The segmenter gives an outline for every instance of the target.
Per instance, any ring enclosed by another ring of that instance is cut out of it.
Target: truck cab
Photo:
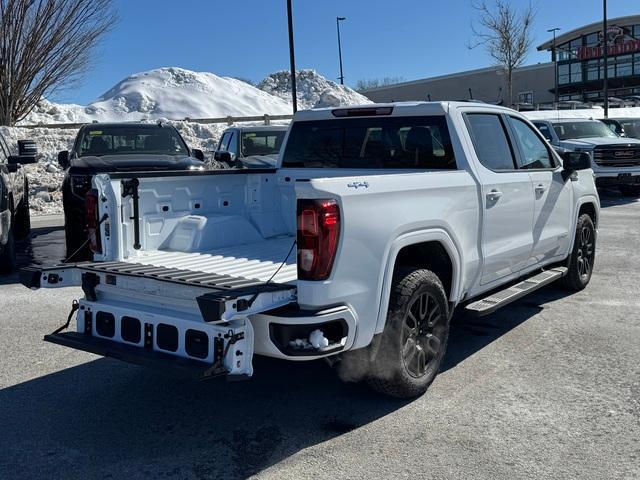
[[[611,128],[600,121],[591,119],[566,119],[532,120],[534,124],[551,144],[560,151],[588,152],[592,159],[592,167],[596,177],[596,185],[617,187],[623,195],[640,196],[640,140],[633,138],[624,138],[615,133]]]
[[[288,127],[284,125],[271,125],[267,126],[252,126],[228,128],[223,132],[214,155],[214,159],[235,166],[246,168],[257,168],[274,167]]]

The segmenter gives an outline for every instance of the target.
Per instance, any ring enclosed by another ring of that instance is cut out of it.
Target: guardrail
[[[263,114],[265,115],[236,117],[231,116],[214,118],[194,118],[186,117],[183,119],[168,119],[166,120],[179,122],[181,121],[194,123],[207,124],[225,123],[232,126],[235,123],[263,121],[265,125],[269,125],[272,121],[285,120],[289,120],[293,118],[292,114],[280,115],[275,115]],[[83,126],[99,122],[85,122],[83,123],[42,123],[26,125],[18,125],[19,128],[26,128],[30,129],[39,128],[77,129]]]

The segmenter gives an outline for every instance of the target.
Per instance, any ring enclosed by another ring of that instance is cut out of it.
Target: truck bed
[[[100,263],[94,264],[95,268],[110,270],[119,273],[139,275],[206,285],[225,286],[225,282],[234,282],[228,287],[245,287],[268,281],[278,271],[271,281],[275,283],[288,283],[296,280],[296,254],[292,249],[294,236],[284,236],[265,240],[256,243],[238,245],[194,253],[155,250],[144,252],[116,264],[105,263],[101,268]]]

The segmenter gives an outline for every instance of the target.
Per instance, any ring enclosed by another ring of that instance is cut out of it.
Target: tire
[[[619,188],[620,191],[623,196],[631,196],[636,197],[640,196],[640,185],[620,185]]]
[[[422,269],[400,272],[394,280],[386,323],[377,353],[370,363],[370,369],[367,381],[373,389],[383,394],[398,398],[412,398],[424,393],[437,375],[443,359],[449,334],[449,308],[445,291],[441,281],[432,271]]]
[[[594,225],[591,217],[587,214],[582,214],[578,218],[573,249],[567,261],[568,273],[562,278],[562,284],[564,288],[572,291],[579,291],[584,289],[590,281],[592,275],[595,258],[596,244],[596,234]]]
[[[16,239],[21,240],[25,238],[29,235],[31,228],[30,218],[28,181],[25,177],[24,194],[22,201],[18,206],[15,213],[15,227],[14,234]]]
[[[0,274],[7,274],[13,272],[16,268],[16,262],[15,241],[13,229],[13,223],[12,223],[9,230],[8,238],[7,243],[3,246],[2,251],[0,254]]]

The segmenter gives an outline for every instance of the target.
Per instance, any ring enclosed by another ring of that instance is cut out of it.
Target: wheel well
[[[579,216],[586,213],[590,216],[593,222],[595,227],[597,227],[597,217],[596,210],[594,204],[589,202],[582,205],[581,205],[578,216]]]
[[[436,241],[427,242],[410,245],[402,248],[396,258],[394,269],[394,274],[399,267],[423,268],[431,271],[436,274],[441,281],[449,298],[451,291],[453,272],[453,265],[450,257],[448,253],[441,243]]]

